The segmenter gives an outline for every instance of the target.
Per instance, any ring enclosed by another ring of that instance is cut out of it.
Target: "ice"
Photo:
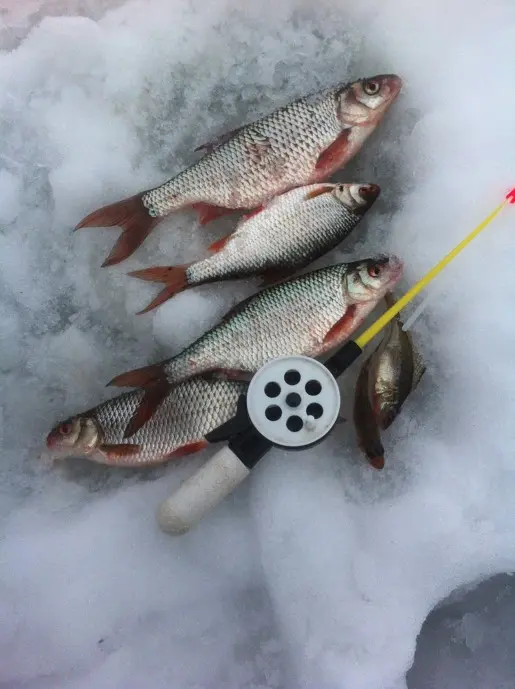
[[[436,686],[440,689],[454,689],[457,685],[470,689],[481,689],[488,686],[503,689],[508,689],[512,686],[515,667],[513,656],[513,630],[514,594],[512,578],[502,574],[483,583],[475,590],[466,594],[459,600],[447,600],[432,613],[426,621],[417,654],[417,662],[408,675],[409,679],[408,685],[422,689],[431,689]]]
[[[512,312],[515,295],[511,246],[515,210],[508,208],[431,289],[439,290],[414,325],[414,336],[428,366],[427,373],[392,428],[385,434],[386,468],[376,473],[357,451],[351,423],[341,424],[318,449],[298,454],[273,451],[257,466],[248,480],[189,535],[174,540],[157,530],[156,505],[207,459],[210,451],[150,473],[112,470],[76,460],[50,470],[41,459],[44,436],[56,421],[116,394],[104,385],[116,374],[169,356],[194,339],[257,286],[250,282],[207,286],[181,294],[150,315],[135,316],[156,290],[125,273],[149,265],[188,262],[234,226],[231,217],[199,230],[194,216],[185,214],[165,220],[128,261],[107,270],[100,266],[117,237],[117,230],[70,230],[91,210],[157,184],[192,161],[195,147],[312,89],[359,76],[395,71],[406,80],[403,94],[363,150],[336,179],[380,183],[382,196],[353,238],[322,261],[393,250],[407,261],[403,292],[500,202],[515,181],[515,93],[511,84],[515,7],[509,0],[415,3],[404,0],[237,2],[233,0],[88,0],[5,0],[0,3],[0,307],[0,417],[2,548],[0,576],[0,689],[430,689],[502,689],[513,686],[513,595],[511,582],[495,580],[474,591],[479,581],[515,570],[515,472],[515,379]],[[341,379],[346,405],[350,405],[357,366]]]

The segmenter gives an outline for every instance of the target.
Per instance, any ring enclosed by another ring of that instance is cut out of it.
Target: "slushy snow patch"
[[[91,210],[161,182],[191,162],[197,145],[325,84],[391,71],[405,78],[405,90],[365,148],[335,179],[378,183],[383,195],[352,238],[322,263],[393,250],[407,261],[403,292],[493,208],[515,182],[515,93],[512,87],[515,7],[509,0],[415,3],[405,0],[237,2],[233,0],[154,0],[73,2],[14,0],[1,4],[0,105],[0,411],[2,566],[0,570],[0,689],[425,689],[436,676],[442,688],[499,689],[513,682],[513,665],[506,661],[493,673],[486,668],[496,659],[487,640],[497,622],[514,638],[513,624],[480,608],[464,614],[450,635],[478,660],[478,672],[456,669],[449,654],[447,680],[419,659],[411,672],[418,636],[429,612],[454,591],[515,568],[515,411],[513,234],[515,211],[508,209],[449,269],[413,331],[429,370],[385,438],[387,467],[380,473],[370,468],[357,450],[351,424],[340,425],[323,445],[301,454],[269,453],[246,482],[192,533],[174,540],[159,532],[154,516],[157,503],[207,459],[211,451],[150,472],[117,471],[78,460],[51,471],[40,460],[44,436],[57,420],[107,399],[106,382],[118,373],[171,355],[216,322],[225,310],[256,288],[252,282],[210,286],[183,294],[146,317],[133,314],[147,303],[152,288],[125,275],[136,268],[191,260],[234,225],[230,218],[202,230],[187,213],[166,219],[129,260],[111,270],[99,268],[117,236],[117,230],[70,231]],[[341,379],[347,407],[351,404],[357,365]]]

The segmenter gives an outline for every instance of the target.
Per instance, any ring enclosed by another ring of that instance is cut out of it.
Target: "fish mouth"
[[[57,450],[58,448],[58,440],[59,440],[56,434],[50,433],[46,438],[45,444],[48,451],[49,450]]]
[[[388,264],[389,268],[390,276],[389,284],[396,283],[401,277],[403,273],[404,269],[404,263],[396,254],[391,254],[388,258]]]
[[[381,191],[379,185],[374,184],[370,183],[359,186],[359,195],[361,199],[365,201],[366,204],[371,205],[378,197]]]
[[[402,88],[403,84],[403,80],[398,75],[394,74],[387,74],[382,77],[386,83],[390,91],[391,98],[395,98],[400,92]]]

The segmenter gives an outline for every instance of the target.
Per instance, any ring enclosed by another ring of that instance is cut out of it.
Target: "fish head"
[[[348,127],[355,126],[374,125],[380,120],[386,111],[398,96],[402,87],[402,79],[394,74],[386,74],[358,80],[344,88],[339,95],[339,120]]]
[[[347,294],[356,302],[380,301],[384,296],[402,277],[404,265],[400,258],[393,255],[383,255],[356,262],[350,266],[345,278]]]
[[[352,213],[361,215],[367,212],[379,196],[380,192],[380,186],[370,183],[365,184],[349,183],[337,185],[332,193],[335,198]]]
[[[46,437],[46,445],[49,452],[56,458],[76,453],[81,454],[89,454],[101,443],[100,433],[95,420],[89,417],[81,416],[73,416],[61,422],[54,427]]]

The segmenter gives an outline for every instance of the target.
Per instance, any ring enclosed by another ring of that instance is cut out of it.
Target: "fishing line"
[[[424,297],[408,318],[407,318],[402,326],[402,330],[405,331],[409,330],[416,322],[420,317],[429,304],[433,302],[443,291],[445,285],[441,284],[433,288],[434,289]]]

